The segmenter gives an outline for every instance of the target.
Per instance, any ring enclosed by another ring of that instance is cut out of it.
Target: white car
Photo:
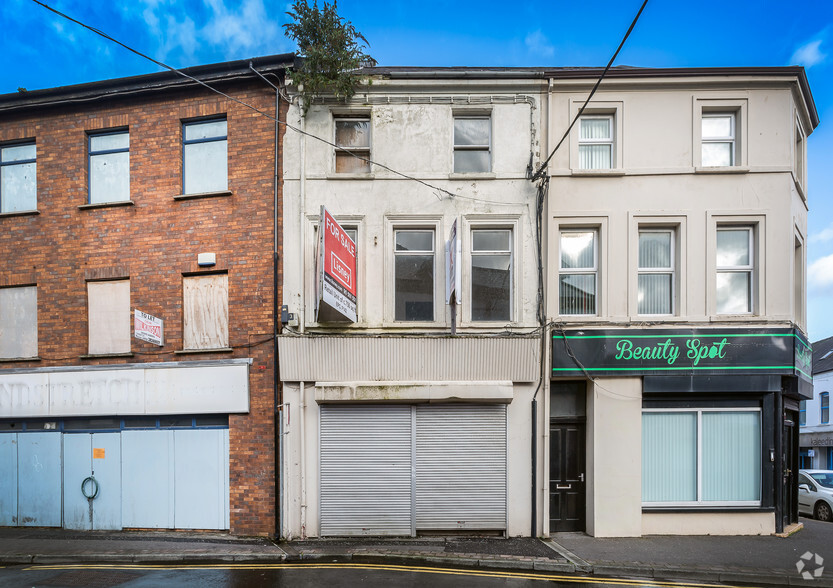
[[[799,513],[811,516],[820,521],[833,521],[833,471],[827,470],[799,470],[799,490],[798,495]]]

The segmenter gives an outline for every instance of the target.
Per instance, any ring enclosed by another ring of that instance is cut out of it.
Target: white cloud
[[[833,294],[833,253],[811,263],[808,269],[808,290],[815,292]]]
[[[549,58],[554,55],[554,48],[547,38],[540,29],[528,34],[525,39],[525,44],[530,53]]]
[[[809,239],[810,242],[827,242],[833,240],[833,224],[830,224],[822,230],[820,232],[812,234]]]
[[[809,68],[822,62],[827,58],[827,54],[821,51],[821,45],[823,41],[820,38],[806,43],[798,48],[793,54],[791,58],[791,63],[803,66]]]
[[[241,51],[252,52],[275,46],[283,37],[279,24],[268,15],[262,0],[243,0],[242,5],[236,10],[229,10],[223,0],[205,0],[213,13],[207,24],[203,27],[201,36],[207,41],[218,45],[229,54],[235,54]]]

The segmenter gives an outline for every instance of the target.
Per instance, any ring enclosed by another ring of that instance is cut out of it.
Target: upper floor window
[[[829,424],[830,421],[829,416],[830,407],[829,406],[829,392],[822,392],[820,395],[820,415],[822,424]]]
[[[726,167],[735,165],[736,157],[736,113],[703,113],[701,120],[701,138],[702,142],[701,157],[701,163],[703,167]]]
[[[512,231],[508,229],[476,229],[472,231],[471,260],[471,312],[473,321],[511,321],[512,295]]]
[[[579,168],[588,170],[609,169],[614,168],[614,134],[613,115],[585,115],[580,118],[579,140],[578,144],[579,158]]]
[[[340,173],[370,173],[371,129],[369,116],[361,117],[345,117],[335,119],[335,172]]]
[[[597,276],[598,272],[597,231],[593,230],[561,230],[560,235],[559,303],[559,314],[564,315],[595,315],[597,311],[596,301],[597,297]]]
[[[228,274],[207,274],[209,275],[188,276],[183,279],[183,346],[185,350],[221,349],[229,347],[228,316]]]
[[[227,120],[214,120],[207,120],[183,123],[183,194],[197,194],[226,191],[228,187]]]
[[[112,132],[90,135],[88,139],[89,165],[89,204],[126,201],[130,199],[129,133],[125,131]]]
[[[803,184],[804,180],[804,166],[805,148],[804,133],[800,122],[796,121],[795,133],[794,160],[794,169],[796,181],[800,184]]]
[[[396,321],[412,321],[429,322],[434,321],[435,263],[434,229],[404,229],[394,231],[395,244],[394,257],[394,317]]]
[[[482,173],[491,171],[491,121],[489,116],[454,116],[454,173]]]
[[[807,422],[807,400],[802,400],[799,404],[799,426],[805,426]]]
[[[36,198],[36,143],[13,144],[0,147],[0,213],[6,213],[35,210],[37,205]]]
[[[37,286],[23,286],[19,287],[0,288],[0,359],[29,358],[38,356]]]
[[[667,229],[639,230],[638,275],[638,314],[643,315],[669,315],[674,313],[674,231]]]
[[[753,272],[754,268],[753,229],[749,227],[718,227],[716,238],[716,309],[718,314],[736,314],[751,313],[753,309]]]
[[[88,304],[88,354],[108,354],[129,353],[131,344],[130,315],[130,283],[129,279],[111,281],[87,282]]]

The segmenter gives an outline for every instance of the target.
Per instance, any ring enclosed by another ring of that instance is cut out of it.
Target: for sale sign
[[[159,346],[163,346],[163,323],[162,319],[153,316],[145,313],[137,309],[134,309],[134,337],[154,344]]]
[[[319,300],[317,318],[318,322],[331,321],[357,321],[357,294],[356,281],[357,275],[356,245],[353,240],[326,209],[322,206],[319,224],[318,287]]]

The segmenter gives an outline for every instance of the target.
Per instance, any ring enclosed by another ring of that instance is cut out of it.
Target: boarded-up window
[[[0,289],[0,358],[15,358],[36,357],[38,353],[37,310],[37,286],[26,286]]]
[[[228,347],[228,274],[223,274],[187,277],[183,278],[183,336],[185,349],[215,349]]]
[[[129,353],[131,345],[130,336],[130,280],[119,280],[118,281],[88,282],[87,287],[88,291],[89,333],[89,354],[99,354]]]

